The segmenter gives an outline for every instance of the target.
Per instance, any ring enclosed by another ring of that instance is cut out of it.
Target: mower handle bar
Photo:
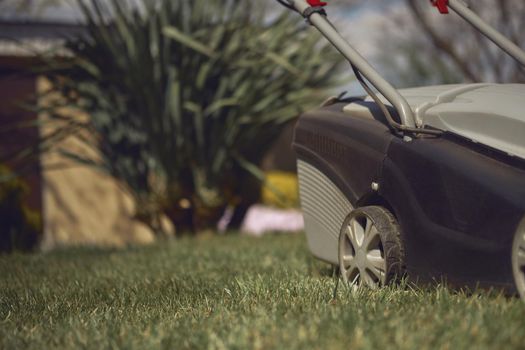
[[[397,111],[401,119],[402,124],[411,128],[415,127],[415,120],[413,112],[410,106],[404,97],[372,67],[370,63],[362,56],[345,40],[328,19],[324,15],[317,13],[312,13],[308,19],[310,23],[320,31],[323,35],[351,64],[355,66],[360,73],[392,104]],[[289,0],[289,2],[299,13],[303,14],[311,6],[304,0]]]
[[[522,65],[525,66],[525,52],[514,43],[481,19],[477,14],[472,11],[460,0],[448,0],[448,6],[464,19],[478,30],[490,40]]]

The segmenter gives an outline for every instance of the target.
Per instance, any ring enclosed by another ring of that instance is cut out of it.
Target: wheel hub
[[[372,288],[376,288],[384,283],[386,265],[379,232],[370,218],[366,217],[357,217],[350,220],[342,233],[340,245],[340,266],[342,274],[344,280],[355,285],[360,284],[364,284]]]

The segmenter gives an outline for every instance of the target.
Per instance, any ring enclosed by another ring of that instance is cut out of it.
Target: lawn
[[[392,288],[379,291],[359,290],[355,292],[339,287],[335,301],[333,295],[335,284],[328,267],[309,257],[303,235],[254,238],[233,235],[193,239],[188,238],[146,247],[117,250],[75,249],[44,254],[0,256],[0,349],[29,348],[35,349],[52,348],[207,348],[358,349],[437,349],[516,349],[525,347],[525,305],[520,300],[482,293],[469,296],[439,287],[428,290],[412,288]]]

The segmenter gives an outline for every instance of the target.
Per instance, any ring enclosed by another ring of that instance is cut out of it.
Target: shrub
[[[287,124],[303,110],[318,104],[323,97],[320,91],[335,86],[334,75],[340,62],[339,56],[322,42],[297,19],[284,14],[270,20],[261,7],[242,0],[140,1],[138,8],[118,0],[104,1],[94,0],[88,6],[83,2],[78,2],[87,21],[87,35],[68,42],[67,47],[73,57],[47,68],[47,75],[65,98],[46,109],[50,118],[64,130],[56,135],[76,133],[81,140],[100,150],[100,159],[94,159],[62,149],[57,150],[67,157],[109,172],[132,193],[140,209],[136,215],[156,230],[159,214],[167,214],[179,230],[213,227],[227,205],[242,206],[257,199],[260,191],[259,182],[265,178],[259,167],[267,148]],[[64,106],[77,108],[90,114],[89,123],[79,122],[58,112]],[[93,137],[84,136],[87,130]]]
[[[29,251],[34,249],[37,245],[41,235],[42,226],[41,221],[41,217],[39,213],[28,208],[24,203],[24,198],[29,194],[29,188],[25,182],[19,178],[13,176],[10,170],[5,166],[0,165],[0,252],[11,252],[15,250]]]

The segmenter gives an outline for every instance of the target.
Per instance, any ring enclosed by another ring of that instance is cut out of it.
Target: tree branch
[[[425,17],[420,8],[416,4],[416,0],[405,0],[412,13],[417,25],[430,37],[435,47],[449,57],[451,60],[465,76],[468,79],[473,82],[482,80],[471,68],[469,64],[465,62],[450,43],[440,37],[433,27],[425,19]]]

